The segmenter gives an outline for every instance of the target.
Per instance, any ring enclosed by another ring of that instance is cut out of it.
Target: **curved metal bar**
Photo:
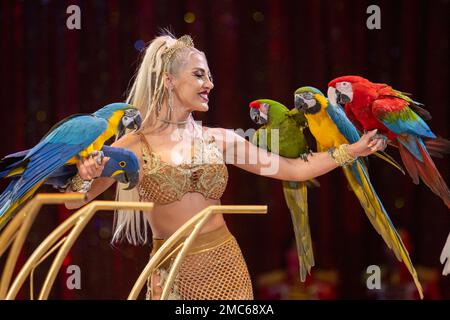
[[[76,240],[87,224],[90,221],[97,211],[102,210],[130,209],[135,210],[151,210],[153,207],[153,203],[127,202],[105,201],[93,201],[85,207],[87,207],[86,211],[81,213],[80,217],[64,243],[59,250],[50,268],[41,290],[38,300],[46,300],[49,294],[64,259]]]
[[[81,219],[87,214],[94,204],[95,211],[102,210],[114,210],[123,208],[125,209],[148,210],[153,208],[153,203],[126,202],[104,201],[94,201],[89,204],[81,208],[68,218],[43,240],[36,250],[35,250],[19,272],[8,292],[5,298],[9,300],[14,299],[31,271],[44,254],[71,228]],[[69,246],[64,245],[60,248],[59,253],[63,250],[67,253],[73,243]],[[48,280],[47,285],[49,286],[48,293],[52,285],[51,278],[47,275]],[[55,268],[49,272],[55,272],[55,278],[57,273],[55,262],[51,266]],[[73,233],[73,229],[67,237],[68,239]],[[65,254],[59,265],[60,266],[65,256]],[[82,229],[79,230],[81,233]]]
[[[26,238],[37,214],[42,205],[47,204],[52,204],[63,203],[67,201],[80,200],[84,199],[85,195],[77,193],[68,193],[66,194],[54,193],[48,194],[38,194],[27,203],[18,213],[19,217],[10,222],[16,221],[11,227],[7,229],[7,234],[1,239],[5,242],[0,245],[4,246],[0,251],[4,252],[11,242],[7,237],[14,236],[15,231],[18,229],[17,234],[10,251],[4,268],[0,284],[0,299],[3,299],[8,289],[17,260]]]
[[[30,300],[34,300],[34,270],[49,256],[66,241],[67,237],[63,237],[62,239],[49,250],[46,253],[33,267],[31,271],[29,276],[30,280]]]
[[[6,295],[5,299],[9,300],[14,299],[25,281],[36,264],[57,241],[75,224],[77,219],[86,211],[86,207],[83,207],[71,216],[69,217],[62,223],[48,236],[44,239],[41,243],[33,252],[20,270]]]
[[[26,215],[24,212],[21,212],[15,216],[6,226],[0,235],[0,258],[4,254],[11,244],[13,240],[17,235],[17,231],[20,227]]]
[[[220,205],[218,206],[211,206],[204,209],[198,213],[184,224],[170,237],[165,241],[161,247],[150,260],[138,278],[128,296],[128,300],[135,300],[138,296],[148,278],[164,256],[171,250],[178,240],[182,238],[184,234],[203,218],[217,213],[230,214],[263,214],[267,213],[267,206],[263,205],[256,206],[240,205]],[[167,280],[165,284],[168,284]],[[210,215],[207,213],[211,212]]]

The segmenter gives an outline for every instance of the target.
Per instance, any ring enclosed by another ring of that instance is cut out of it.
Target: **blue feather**
[[[410,134],[416,136],[420,136],[430,138],[436,138],[436,136],[431,130],[424,120],[408,108],[408,109],[398,112],[394,115],[390,114],[378,119],[389,129],[397,134]]]
[[[358,131],[351,121],[349,120],[344,111],[340,106],[332,105],[328,100],[328,106],[326,110],[328,114],[331,118],[338,128],[340,132],[350,143],[354,143],[358,141],[360,137]]]

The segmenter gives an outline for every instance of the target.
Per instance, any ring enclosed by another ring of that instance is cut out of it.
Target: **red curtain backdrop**
[[[248,102],[266,96],[292,106],[292,93],[298,86],[311,85],[326,91],[328,81],[340,75],[360,74],[376,82],[386,82],[400,90],[412,93],[415,99],[424,103],[433,116],[430,126],[439,135],[449,138],[449,2],[444,0],[424,1],[376,1],[381,10],[381,30],[368,30],[366,9],[373,1],[255,1],[183,1],[149,0],[73,1],[42,0],[38,1],[1,1],[0,6],[0,70],[1,156],[34,146],[55,122],[74,113],[89,113],[108,103],[123,101],[140,58],[140,48],[158,34],[161,27],[168,27],[178,36],[189,32],[198,48],[206,53],[215,83],[208,113],[195,115],[207,125],[246,130],[253,127],[248,114]],[[338,275],[336,298],[368,298],[364,278],[366,268],[373,264],[397,267],[393,253],[386,251],[384,242],[371,226],[339,169],[320,178],[321,187],[310,192],[310,219],[316,259],[316,270],[334,270]],[[256,176],[229,165],[230,179],[222,204],[268,204],[270,213],[265,216],[235,216],[225,218],[241,245],[253,279],[257,297],[261,297],[257,279],[269,271],[286,268],[287,250],[292,246],[293,236],[290,216],[284,202],[280,181]],[[411,257],[415,265],[438,273],[435,297],[450,298],[450,278],[440,276],[439,256],[450,228],[450,215],[444,204],[422,184],[415,186],[410,179],[379,160],[372,159],[370,165],[371,178],[395,225],[408,233]],[[110,246],[112,214],[104,212],[91,222],[65,261],[65,267],[73,263],[81,267],[82,290],[67,290],[64,266],[50,298],[85,299],[124,299],[147,261],[150,248],[122,245]],[[71,213],[64,207],[47,207],[39,216],[26,244],[22,259],[29,254],[49,231]],[[81,30],[70,30],[66,27],[67,7],[74,4],[81,8]],[[450,183],[448,158],[434,160],[444,178]],[[47,262],[36,271],[36,282],[42,281]],[[111,188],[100,198],[112,199],[115,191]],[[20,297],[28,296],[27,286]],[[395,150],[390,150],[392,155],[399,159]]]

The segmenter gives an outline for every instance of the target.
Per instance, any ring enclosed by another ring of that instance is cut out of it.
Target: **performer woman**
[[[347,161],[371,154],[386,147],[384,140],[374,137],[376,131],[364,134],[358,142],[337,148],[334,153],[322,152],[308,155],[307,160],[284,158],[258,148],[233,131],[220,128],[207,128],[195,122],[192,116],[193,111],[208,112],[208,95],[214,87],[205,54],[195,48],[189,35],[177,39],[168,33],[155,38],[148,46],[126,102],[137,107],[143,116],[141,130],[127,134],[115,142],[113,146],[126,148],[136,153],[140,161],[140,184],[131,192],[118,189],[118,199],[154,202],[154,210],[143,213],[151,228],[153,239],[152,254],[183,224],[201,210],[212,205],[220,205],[220,199],[227,185],[228,173],[225,163],[230,163],[249,172],[282,180],[303,181],[325,174]],[[170,291],[170,299],[253,299],[252,286],[246,264],[236,240],[228,230],[222,214],[216,214],[207,222],[181,266],[175,282]],[[134,244],[146,242],[146,223],[139,220],[141,212],[116,212],[114,241],[124,238]],[[148,280],[147,299],[159,299],[164,281],[173,260],[169,258],[158,267]],[[99,164],[92,158],[80,160],[78,164],[78,178],[87,180],[99,177],[107,158]],[[77,208],[92,200],[111,186],[115,180],[101,177],[94,180],[85,202],[66,202],[67,208]],[[254,164],[242,159],[256,159]],[[75,182],[70,190],[77,191]],[[269,166],[278,170],[263,170]]]

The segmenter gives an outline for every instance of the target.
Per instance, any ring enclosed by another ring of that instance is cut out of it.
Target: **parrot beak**
[[[142,119],[140,113],[137,109],[129,109],[125,111],[125,114],[122,120],[124,127],[131,130],[135,130],[139,129],[142,123]]]
[[[126,129],[135,130],[139,129],[142,123],[142,119],[139,111],[135,109],[130,109],[126,110],[121,122],[122,125],[121,128],[124,132],[125,130]]]
[[[126,131],[126,129],[135,130],[136,130],[140,128],[142,123],[142,119],[139,111],[135,109],[130,109],[126,110],[121,122],[119,123],[118,134],[118,139],[124,135]]]
[[[139,172],[128,175],[125,171],[121,170],[117,170],[112,176],[115,180],[119,182],[124,184],[128,184],[128,186],[123,190],[130,190],[134,188],[138,183],[139,181]]]
[[[117,139],[119,139],[125,134],[126,128],[121,121],[119,124],[119,126],[117,135]]]
[[[341,105],[345,105],[345,104],[350,102],[352,101],[351,97],[350,97],[346,94],[339,91],[340,90],[335,89],[335,93],[336,99],[337,104]]]
[[[295,96],[294,103],[295,107],[298,111],[305,110],[309,107],[308,106],[306,102],[304,100],[300,95],[296,94]]]
[[[338,91],[333,87],[328,87],[327,95],[328,101],[329,99],[330,104],[335,106],[338,105],[337,99],[337,95],[336,91]]]
[[[134,123],[134,130],[136,130],[140,129],[140,128],[142,124],[142,118],[139,111],[137,111],[137,112],[134,118],[133,117]]]
[[[255,123],[259,125],[263,125],[267,123],[267,115],[262,113],[259,108],[250,108],[250,117],[254,123]]]
[[[128,182],[128,186],[123,190],[130,190],[134,188],[139,182],[139,172],[133,172],[130,176],[126,175]]]

